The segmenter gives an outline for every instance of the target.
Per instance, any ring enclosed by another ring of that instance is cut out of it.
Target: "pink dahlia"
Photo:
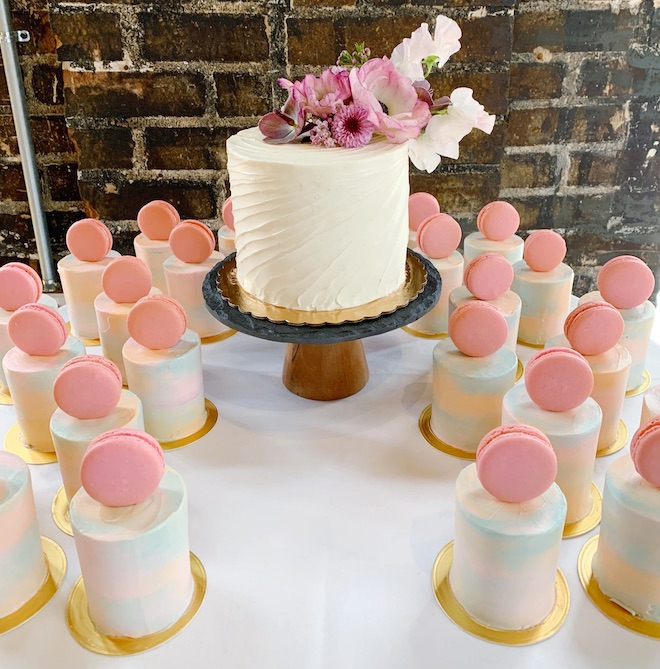
[[[373,134],[375,127],[374,123],[370,119],[370,110],[363,106],[351,104],[340,108],[333,118],[332,127],[332,135],[338,145],[347,148],[359,148],[369,143]]]

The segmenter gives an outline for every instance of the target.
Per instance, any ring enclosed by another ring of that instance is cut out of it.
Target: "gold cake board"
[[[229,329],[216,335],[211,336],[207,337],[201,338],[201,345],[207,345],[223,341],[238,333],[233,329]]]
[[[0,391],[0,405],[13,405],[13,400],[8,390],[9,389],[3,389],[1,390]]]
[[[591,488],[591,494],[592,504],[591,509],[588,514],[584,518],[572,523],[568,523],[564,526],[563,539],[572,538],[583,535],[593,529],[600,523],[602,512],[602,496],[597,486],[592,481]]]
[[[449,574],[453,559],[454,542],[450,541],[439,553],[434,563],[432,573],[432,585],[436,599],[447,616],[459,627],[469,634],[493,643],[510,646],[520,646],[534,644],[544,640],[555,634],[563,624],[567,616],[570,604],[570,595],[567,583],[561,570],[557,569],[555,584],[556,595],[554,608],[544,620],[535,626],[521,630],[502,630],[489,627],[475,620],[460,604],[452,591],[449,580]]]
[[[476,449],[474,452],[468,451],[449,445],[437,437],[433,431],[430,424],[432,408],[431,403],[421,412],[418,424],[420,432],[427,442],[440,451],[453,457],[468,460],[476,460]]]
[[[51,509],[52,517],[57,527],[64,533],[70,536],[73,536],[69,511],[69,505],[64,486],[61,486],[56,493]]]
[[[194,433],[186,437],[180,439],[169,441],[160,441],[161,448],[164,450],[174,450],[188,445],[200,439],[208,433],[216,424],[218,417],[218,410],[211,400],[205,397],[205,405],[207,417],[203,426]]]
[[[651,384],[651,376],[648,370],[645,369],[642,378],[642,382],[636,387],[631,389],[626,392],[626,397],[632,397],[637,396],[643,393],[648,389]]]
[[[624,421],[620,418],[615,441],[611,446],[600,449],[596,452],[596,457],[605,457],[620,451],[625,445],[628,439],[628,431]]]
[[[108,656],[124,656],[138,654],[155,648],[170,640],[185,628],[191,621],[199,609],[205,596],[207,584],[206,572],[200,560],[191,552],[190,557],[194,588],[191,602],[184,614],[171,626],[162,631],[138,638],[115,637],[107,636],[98,631],[89,616],[87,596],[82,576],[75,584],[69,596],[66,608],[67,622],[71,635],[81,646],[95,653]]]
[[[448,333],[427,333],[415,330],[409,326],[403,326],[401,329],[407,333],[418,338],[439,340],[447,338],[449,336]]]
[[[19,456],[28,464],[40,465],[53,463],[57,462],[57,456],[55,451],[49,452],[40,451],[25,446],[22,440],[19,426],[16,422],[11,427],[6,434],[4,442],[4,450]]]

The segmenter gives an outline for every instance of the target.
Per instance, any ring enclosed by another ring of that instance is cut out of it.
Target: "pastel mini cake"
[[[521,310],[521,301],[518,295],[510,289],[513,279],[513,269],[510,263],[502,256],[496,253],[488,253],[475,257],[465,270],[464,285],[453,289],[449,295],[449,316],[458,307],[464,304],[478,300],[482,300],[491,304],[499,309],[506,319],[508,334],[505,345],[515,353],[516,349]]]
[[[234,223],[231,196],[224,201],[222,208],[222,219],[224,223],[218,230],[218,250],[224,257],[235,252],[235,238]]]
[[[187,220],[182,222],[173,229],[169,239],[173,255],[165,261],[163,268],[167,285],[168,295],[178,301],[186,311],[188,328],[196,332],[202,339],[216,336],[230,329],[216,319],[208,310],[202,292],[202,284],[209,271],[224,257],[222,253],[215,251],[215,239],[211,230],[200,221]]]
[[[487,302],[477,301],[465,304],[455,310],[449,320],[449,338],[439,342],[433,350],[433,395],[430,424],[431,430],[438,439],[446,444],[469,454],[476,453],[479,443],[485,434],[501,423],[502,401],[507,391],[515,385],[517,367],[517,355],[504,345],[508,332],[505,318],[497,308]]]
[[[440,208],[438,200],[431,193],[425,192],[417,192],[410,195],[408,199],[408,218],[409,236],[408,247],[414,250],[418,245],[418,229],[423,222],[430,217],[440,214]]]
[[[169,244],[169,236],[174,227],[180,222],[180,216],[176,209],[170,204],[164,201],[157,200],[144,205],[138,213],[137,220],[140,233],[134,238],[134,247],[136,256],[146,264],[151,273],[153,286],[163,293],[167,295],[167,286],[163,269],[163,264],[172,254]]]
[[[49,307],[39,304],[28,304],[16,310],[9,319],[8,328],[9,335],[15,345],[5,356],[2,363],[10,392],[12,397],[22,441],[25,446],[41,452],[51,452],[55,450],[50,431],[50,420],[57,407],[54,397],[53,388],[58,373],[66,362],[85,353],[84,345],[76,338],[68,335],[66,324],[60,315]]]
[[[641,260],[633,256],[618,256],[605,263],[599,272],[597,281],[598,291],[587,293],[579,299],[579,304],[604,300],[619,310],[624,322],[624,332],[619,343],[628,350],[631,356],[631,366],[627,384],[627,391],[631,391],[642,384],[655,313],[655,307],[649,300],[655,286],[655,277],[649,267]]]
[[[409,325],[409,329],[428,335],[446,334],[448,330],[448,318],[449,296],[453,290],[463,283],[463,259],[460,253],[456,250],[460,243],[462,234],[460,226],[454,219],[446,214],[435,214],[424,220],[417,229],[418,252],[427,257],[441,275],[441,291],[438,301],[435,306],[420,319]]]
[[[647,390],[643,397],[640,421],[640,427],[654,418],[660,417],[660,385],[657,385]]]
[[[469,615],[483,625],[499,630],[523,630],[541,623],[555,607],[557,570],[566,512],[566,499],[554,480],[557,468],[556,456],[548,439],[536,428],[525,425],[511,425],[497,428],[485,435],[478,447],[476,462],[462,470],[456,482],[455,531],[453,561],[449,575],[450,586],[455,597]]]
[[[101,221],[94,219],[83,219],[73,224],[67,232],[66,241],[70,253],[59,261],[58,268],[69,317],[71,333],[76,337],[93,340],[100,338],[94,305],[95,298],[102,292],[102,276],[107,265],[120,254],[111,250],[113,241],[110,231]]]
[[[54,384],[54,396],[58,407],[51,418],[50,428],[67,499],[70,501],[81,486],[80,469],[82,459],[91,441],[100,434],[113,429],[126,428],[144,429],[142,406],[138,397],[130,391],[122,389],[122,379],[118,367],[111,361],[98,355],[85,355],[69,361],[60,370]]]
[[[150,270],[144,262],[138,258],[130,256],[123,256],[113,260],[105,269],[102,276],[103,292],[98,295],[94,303],[103,355],[114,363],[120,370],[123,385],[127,385],[127,380],[122,352],[124,344],[130,337],[127,323],[130,310],[137,301],[148,295],[160,294],[160,290],[152,287],[152,279]]]
[[[166,468],[162,450],[154,438],[140,430],[118,429],[101,434],[92,441],[82,460],[80,473],[82,486],[70,502],[70,517],[88,604],[88,614],[96,629],[103,634],[114,637],[137,638],[156,633],[169,627],[185,613],[190,604],[194,588],[189,551],[187,493],[183,480],[174,470]]]
[[[467,267],[476,257],[485,253],[498,253],[507,259],[512,265],[523,259],[523,239],[516,234],[520,224],[520,218],[516,209],[509,203],[502,201],[494,201],[484,206],[480,211],[477,217],[477,225],[478,231],[467,236],[464,241],[464,258]]]
[[[574,276],[574,272],[569,266],[562,262],[566,254],[566,244],[562,236],[551,230],[539,230],[530,233],[524,244],[524,259],[514,264],[514,277],[512,289],[521,298],[522,306],[519,330],[519,343],[542,347],[552,337],[562,333],[565,319],[569,312]]]
[[[202,428],[206,420],[206,414],[201,355],[201,342],[198,334],[186,328],[186,313],[182,306],[174,299],[161,295],[154,295],[143,298],[134,305],[128,317],[128,328],[131,335],[124,346],[123,353],[129,388],[140,398],[143,407],[145,430],[161,442],[170,442],[188,437]]]
[[[518,384],[508,391],[503,400],[502,424],[528,424],[540,430],[550,440],[557,459],[557,471],[556,482],[564,494],[567,502],[566,523],[572,525],[588,516],[592,508],[591,489],[599,435],[602,421],[602,412],[596,401],[590,397],[594,383],[592,370],[584,357],[575,350],[564,348],[553,348],[541,351],[528,362],[525,371],[524,384]]]

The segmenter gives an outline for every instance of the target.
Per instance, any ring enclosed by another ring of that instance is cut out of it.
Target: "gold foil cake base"
[[[64,533],[70,536],[73,536],[69,512],[69,504],[64,487],[62,485],[57,492],[53,502],[51,511],[53,519],[57,527]]]
[[[358,322],[391,313],[413,301],[425,287],[427,279],[426,271],[420,260],[408,252],[406,259],[405,283],[397,290],[377,300],[356,307],[326,311],[307,311],[285,308],[266,303],[251,295],[240,286],[236,277],[236,268],[235,257],[224,264],[218,274],[217,287],[222,297],[231,306],[246,314],[258,319],[265,319],[275,323],[286,323],[290,325],[305,325],[316,326]]]
[[[527,342],[519,338],[517,341],[518,344],[527,347],[537,349],[542,349],[545,347],[545,343],[539,344]]]
[[[6,434],[4,442],[4,450],[19,456],[28,464],[40,465],[43,464],[49,464],[57,462],[57,456],[55,451],[49,452],[44,452],[28,447],[23,443],[18,423],[15,423]]]
[[[413,336],[420,338],[438,340],[444,339],[448,337],[448,333],[438,333],[434,334],[417,331],[413,329],[409,326],[404,326],[400,329]]]
[[[42,609],[53,597],[59,588],[65,576],[67,563],[64,551],[57,543],[49,538],[42,536],[41,540],[48,571],[48,575],[44,583],[34,596],[19,609],[13,613],[0,619],[0,634],[7,632],[26,622]]]
[[[238,333],[237,330],[229,329],[216,335],[207,337],[201,338],[202,345],[210,344],[222,341],[227,339]]]
[[[71,335],[76,337],[82,342],[85,347],[92,347],[101,345],[100,339],[96,338],[97,339],[92,339],[82,338],[77,336],[72,333],[70,321],[66,323],[68,331]]]
[[[643,393],[648,389],[651,384],[651,377],[649,372],[645,369],[643,373],[642,382],[636,387],[631,389],[626,392],[626,397],[633,397]]]
[[[620,418],[615,441],[611,446],[602,448],[596,452],[596,457],[604,457],[616,453],[624,447],[628,438],[628,433],[627,428],[623,420]]]
[[[461,459],[472,460],[476,460],[476,452],[466,451],[448,444],[438,438],[432,430],[430,422],[431,420],[432,405],[430,404],[422,411],[418,422],[419,430],[428,443],[438,450],[448,455]]]
[[[516,376],[515,382],[517,383],[524,375],[524,367],[522,362],[518,357]]]
[[[563,538],[573,538],[585,534],[594,528],[600,523],[602,512],[602,497],[600,491],[596,485],[592,482],[591,489],[592,506],[590,511],[585,518],[575,522],[564,525]]]
[[[578,558],[578,572],[581,583],[587,595],[593,604],[609,619],[619,625],[633,632],[656,639],[660,639],[660,623],[646,620],[634,615],[613,601],[603,593],[593,575],[592,568],[592,562],[597,549],[599,536],[598,535],[588,540],[582,548]]]
[[[454,596],[449,581],[449,574],[453,559],[453,540],[441,550],[434,563],[432,574],[432,583],[435,596],[442,609],[453,622],[466,632],[481,639],[502,645],[515,646],[535,644],[548,638],[557,632],[563,624],[567,616],[570,604],[570,596],[568,586],[562,571],[558,568],[555,583],[556,598],[554,608],[542,622],[532,627],[521,630],[499,630],[484,625],[471,617]],[[503,607],[508,604],[503,602]]]
[[[191,552],[191,569],[194,582],[194,590],[191,602],[188,608],[178,621],[163,631],[139,638],[111,637],[103,634],[97,630],[89,616],[87,598],[83,579],[79,578],[70,593],[66,608],[67,614],[67,624],[72,635],[79,644],[90,651],[107,656],[126,656],[144,652],[160,646],[174,637],[188,625],[199,609],[204,598],[207,584],[206,572],[200,560]]]
[[[205,398],[205,405],[207,416],[205,423],[198,431],[186,437],[176,440],[164,442],[159,442],[163,450],[174,450],[188,445],[200,439],[210,431],[216,423],[218,418],[218,412],[216,406],[207,398]]]
[[[13,405],[13,400],[8,390],[9,389],[1,389],[0,392],[0,405]]]

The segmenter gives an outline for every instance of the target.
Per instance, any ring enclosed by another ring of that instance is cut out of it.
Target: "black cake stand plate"
[[[238,331],[258,338],[287,344],[283,374],[283,382],[290,391],[302,397],[317,400],[332,400],[344,398],[359,392],[366,384],[369,376],[364,350],[361,339],[394,330],[417,320],[433,308],[439,299],[441,288],[441,278],[435,267],[424,256],[408,251],[418,257],[425,269],[427,278],[424,288],[414,300],[393,312],[355,323],[332,324],[315,326],[279,323],[251,316],[230,305],[222,296],[218,288],[217,278],[224,264],[234,258],[232,254],[216,265],[207,275],[203,284],[203,293],[207,308],[222,323]]]

